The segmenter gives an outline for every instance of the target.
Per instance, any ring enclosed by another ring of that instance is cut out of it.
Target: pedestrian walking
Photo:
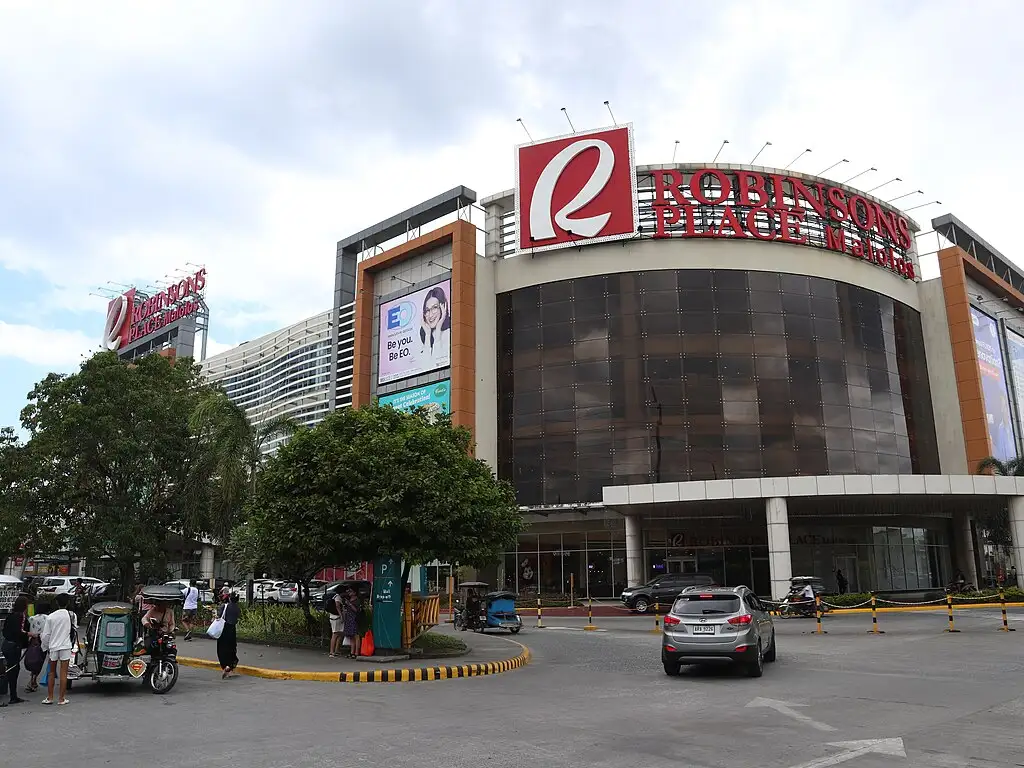
[[[42,635],[42,648],[49,656],[47,686],[47,696],[42,703],[47,705],[54,704],[54,689],[56,684],[58,694],[57,705],[67,705],[69,701],[66,696],[68,667],[73,655],[73,650],[77,644],[77,617],[68,609],[69,599],[67,594],[60,594],[56,596],[57,609],[48,615]]]
[[[838,589],[839,594],[846,594],[848,586],[848,582],[846,577],[840,569],[836,569],[836,578]]]
[[[29,642],[31,637],[28,616],[28,608],[29,600],[27,595],[20,595],[15,601],[11,611],[4,620],[2,632],[2,653],[6,666],[6,677],[10,705],[26,701],[18,696],[17,685],[20,669],[22,653],[29,647]],[[1,700],[0,706],[6,706]],[[4,692],[0,688],[0,696]]]
[[[191,579],[189,587],[185,590],[182,620],[182,625],[186,631],[184,637],[184,641],[192,641],[193,624],[197,613],[199,600],[199,591],[196,585],[195,579]]]
[[[235,669],[238,663],[237,648],[237,623],[240,617],[239,598],[237,594],[230,594],[225,600],[216,616],[224,619],[224,625],[221,635],[217,639],[217,653],[218,661],[222,669],[222,679],[227,679]]]

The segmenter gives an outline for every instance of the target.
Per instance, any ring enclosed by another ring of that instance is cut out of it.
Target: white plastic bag
[[[211,623],[207,630],[208,636],[214,639],[219,639],[223,632],[225,624],[223,617],[218,617]]]
[[[350,647],[351,645],[351,638],[348,636],[344,636],[342,646],[345,647]]]

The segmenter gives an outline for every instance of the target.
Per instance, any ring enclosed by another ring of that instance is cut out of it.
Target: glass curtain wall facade
[[[599,501],[604,485],[796,475],[936,473],[939,467],[920,318],[915,310],[878,293],[836,281],[797,275],[729,270],[667,270],[586,277],[524,288],[498,296],[498,340],[499,476],[513,482],[522,506]]]

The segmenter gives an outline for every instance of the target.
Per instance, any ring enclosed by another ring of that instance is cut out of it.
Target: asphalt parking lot
[[[957,611],[958,634],[948,635],[943,613],[886,614],[879,617],[883,636],[869,636],[870,616],[826,617],[827,635],[813,635],[814,620],[778,620],[779,657],[761,679],[750,679],[726,669],[686,669],[679,679],[663,675],[651,619],[599,619],[600,632],[584,632],[581,619],[551,619],[542,631],[529,626],[517,637],[532,649],[534,661],[524,669],[493,677],[410,684],[347,685],[238,678],[222,682],[216,673],[185,668],[173,693],[160,698],[135,687],[95,689],[80,683],[66,709],[23,704],[0,713],[0,740],[13,746],[20,768],[124,766],[252,766],[256,768],[304,768],[308,766],[674,766],[814,768],[845,764],[855,768],[1024,766],[1024,611],[1010,612],[1017,633],[998,632],[999,610]]]

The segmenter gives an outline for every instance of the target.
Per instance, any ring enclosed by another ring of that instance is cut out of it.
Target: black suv
[[[643,586],[626,588],[621,594],[621,601],[629,608],[642,614],[648,612],[657,602],[663,612],[668,608],[683,589],[693,586],[715,586],[715,579],[708,574],[688,574],[668,574],[657,577]]]

